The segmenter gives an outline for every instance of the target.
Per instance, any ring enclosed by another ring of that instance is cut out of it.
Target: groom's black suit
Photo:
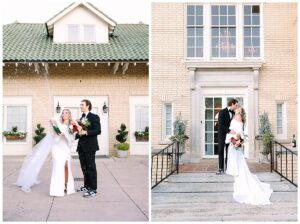
[[[228,108],[224,108],[219,112],[218,119],[218,144],[219,164],[219,170],[223,170],[224,172],[224,146],[226,151],[226,156],[225,163],[227,167],[227,162],[228,148],[229,144],[226,144],[225,143],[226,138],[226,134],[230,132],[230,128],[229,130],[231,120],[233,118],[234,114],[234,112],[233,111],[229,111]],[[233,114],[232,115],[231,118],[229,113]]]
[[[80,136],[78,135],[75,137],[80,139],[79,140],[77,150],[78,153],[81,166],[84,177],[84,187],[88,188],[92,190],[97,190],[97,173],[95,159],[95,155],[99,148],[97,137],[97,135],[101,134],[101,127],[100,120],[99,116],[90,112],[89,112],[87,116],[86,116],[90,124],[87,128],[87,135]],[[82,118],[85,117],[85,114],[83,114]]]

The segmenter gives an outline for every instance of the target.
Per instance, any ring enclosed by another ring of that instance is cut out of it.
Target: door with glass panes
[[[239,104],[240,105],[245,108],[247,114],[247,110],[245,102],[245,97],[243,96],[205,96],[204,99],[204,123],[203,128],[204,126],[204,130],[202,132],[204,135],[202,139],[204,139],[203,143],[202,144],[202,148],[204,148],[203,154],[203,158],[218,158],[218,115],[221,110],[226,107],[227,107],[227,103],[233,98],[237,99]],[[247,147],[245,143],[245,153],[248,149],[248,145]],[[245,127],[245,132],[247,132],[246,129]],[[203,120],[201,123],[203,124]]]

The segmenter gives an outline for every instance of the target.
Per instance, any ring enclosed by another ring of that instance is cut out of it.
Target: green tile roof
[[[26,61],[30,62],[39,61],[58,62],[69,61],[148,61],[148,25],[142,24],[119,24],[115,26],[114,35],[110,39],[109,44],[73,44],[53,43],[53,38],[47,35],[45,24],[11,23],[13,24],[4,25],[3,30],[3,62],[22,62]]]

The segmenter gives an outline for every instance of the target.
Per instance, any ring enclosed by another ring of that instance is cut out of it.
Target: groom
[[[82,114],[82,116],[80,120],[87,119],[90,124],[85,128],[79,127],[79,132],[76,136],[76,140],[78,137],[79,139],[77,150],[79,157],[80,163],[84,178],[84,186],[78,189],[77,188],[77,192],[84,192],[83,197],[88,198],[93,197],[97,195],[97,173],[95,159],[95,155],[99,148],[97,137],[97,135],[101,134],[101,127],[100,120],[99,116],[90,112],[92,108],[92,103],[88,100],[85,99],[81,101],[80,107]]]
[[[218,175],[220,174],[224,174],[224,149],[225,147],[226,155],[225,164],[227,167],[227,162],[228,148],[229,144],[225,144],[226,136],[227,133],[230,133],[230,123],[235,113],[234,112],[236,109],[238,105],[238,101],[235,99],[231,99],[228,103],[227,107],[223,109],[219,112],[218,119],[218,149],[219,165],[219,169],[216,174]]]

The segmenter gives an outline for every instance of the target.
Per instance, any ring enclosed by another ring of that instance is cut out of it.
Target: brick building
[[[73,119],[80,117],[79,103],[85,98],[92,100],[93,108],[92,112],[97,113],[100,117],[102,128],[102,133],[99,137],[100,150],[96,154],[103,155],[115,155],[115,136],[121,123],[126,123],[129,132],[128,139],[130,146],[130,153],[137,155],[148,154],[148,142],[137,142],[134,135],[134,131],[143,130],[148,124],[148,25],[142,24],[118,24],[94,6],[88,3],[73,3],[45,23],[35,24],[16,23],[4,25],[3,30],[3,122],[3,130],[9,130],[14,126],[27,132],[26,139],[10,141],[3,137],[4,155],[25,155],[32,148],[34,132],[38,123],[47,129],[49,118],[56,114],[58,109],[69,108],[72,112]],[[76,155],[76,141],[72,150]]]
[[[245,155],[249,160],[258,161],[260,153],[254,137],[258,134],[259,117],[264,111],[268,113],[272,130],[276,140],[289,146],[293,135],[296,134],[297,113],[296,65],[297,29],[297,3],[257,3],[253,4],[245,3],[186,3],[152,3],[151,49],[152,107],[152,149],[160,149],[172,133],[172,123],[180,112],[187,125],[187,134],[190,138],[187,143],[185,157],[187,161],[197,163],[204,158],[217,158],[217,115],[220,110],[225,107],[230,98],[237,98],[240,104],[246,109],[247,117],[247,123],[245,130],[250,140],[246,144]]]

